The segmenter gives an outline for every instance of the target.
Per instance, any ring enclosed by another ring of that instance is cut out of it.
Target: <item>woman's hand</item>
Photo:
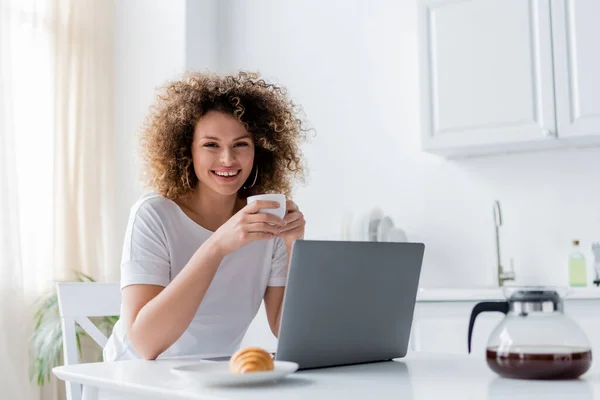
[[[292,245],[295,240],[302,239],[304,238],[305,228],[306,222],[303,214],[292,200],[287,200],[286,207],[286,214],[283,220],[286,224],[282,227],[278,236],[283,238],[288,248]]]
[[[247,205],[234,215],[213,234],[210,239],[220,254],[224,256],[253,241],[269,239],[275,237],[286,224],[284,220],[275,215],[257,212],[261,209],[274,209],[279,208],[279,203],[271,201],[259,200]]]

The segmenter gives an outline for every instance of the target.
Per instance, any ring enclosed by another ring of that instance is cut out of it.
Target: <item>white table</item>
[[[581,379],[574,381],[531,381],[502,379],[489,370],[484,360],[470,356],[411,353],[406,358],[394,361],[341,367],[299,371],[276,383],[262,386],[223,388],[208,388],[191,384],[170,372],[170,367],[200,361],[194,358],[167,359],[152,361],[143,360],[82,364],[55,368],[54,372],[60,379],[73,381],[83,384],[87,400],[103,399],[146,399],[255,399],[259,400],[308,399],[400,399],[404,400],[417,399],[532,399],[536,398],[551,399],[590,400],[600,396],[600,369],[595,364]]]

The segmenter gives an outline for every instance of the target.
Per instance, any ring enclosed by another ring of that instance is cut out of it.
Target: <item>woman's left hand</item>
[[[304,238],[305,228],[306,223],[303,214],[292,200],[287,200],[286,205],[286,214],[283,219],[286,223],[286,225],[282,227],[278,236],[284,238],[285,242],[288,247],[296,240]]]

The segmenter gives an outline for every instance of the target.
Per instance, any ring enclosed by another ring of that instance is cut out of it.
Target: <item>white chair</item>
[[[76,322],[102,349],[106,344],[108,339],[87,317],[120,316],[121,294],[119,283],[73,282],[56,284],[60,317],[62,325],[64,365],[73,365],[79,363],[78,350],[76,339]],[[81,384],[66,382],[66,388],[67,400],[82,400]]]

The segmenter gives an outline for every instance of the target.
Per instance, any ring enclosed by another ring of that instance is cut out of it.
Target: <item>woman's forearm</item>
[[[271,329],[274,336],[278,338],[278,334],[280,329],[280,324],[283,306],[283,302],[285,287],[282,287],[282,290],[280,296],[277,300],[278,300],[278,306],[275,321]],[[293,242],[286,242],[287,257],[288,263],[288,271],[290,265]]]
[[[209,239],[197,250],[186,265],[167,287],[141,308],[134,320],[128,332],[128,336],[139,355],[146,359],[154,359],[176,342],[189,326],[213,279],[224,256],[215,245]]]

